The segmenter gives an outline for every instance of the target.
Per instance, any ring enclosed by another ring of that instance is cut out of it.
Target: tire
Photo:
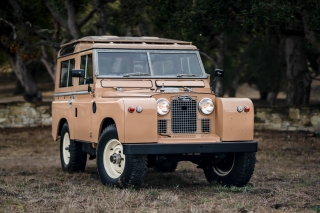
[[[82,149],[82,144],[73,140],[70,140],[70,136],[68,124],[66,123],[65,123],[62,128],[60,142],[60,156],[61,164],[63,171],[70,173],[84,171],[85,169],[87,158],[87,153],[83,152]]]
[[[144,177],[147,167],[147,155],[123,155],[123,148],[121,143],[118,139],[117,131],[115,125],[109,125],[103,132],[99,140],[97,148],[97,167],[100,179],[104,185],[115,186],[121,188],[139,188],[143,181]]]
[[[163,172],[165,173],[170,172],[174,172],[176,170],[178,162],[176,161],[165,160],[161,161],[156,161],[153,166],[153,169],[158,172]]]
[[[230,153],[226,154],[226,158],[218,163],[212,164],[204,167],[204,172],[205,176],[209,183],[216,182],[226,186],[236,186],[240,187],[246,185],[249,181],[253,173],[255,165],[256,159],[256,152],[249,152],[247,153]]]

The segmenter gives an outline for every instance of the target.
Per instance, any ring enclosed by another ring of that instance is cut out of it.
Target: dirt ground
[[[149,168],[141,189],[137,190],[128,189],[122,190],[104,186],[100,182],[95,164],[95,160],[89,161],[85,172],[74,174],[65,174],[61,168],[59,154],[59,143],[52,140],[50,128],[40,128],[6,129],[0,129],[0,212],[160,212],[262,212],[320,212],[320,138],[316,138],[304,132],[287,132],[255,131],[255,140],[259,142],[259,148],[254,176],[246,187],[233,187],[229,188],[207,182],[201,170],[191,163],[181,162],[174,173],[158,173]]]

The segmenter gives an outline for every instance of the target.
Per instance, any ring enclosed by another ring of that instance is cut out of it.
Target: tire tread
[[[233,174],[229,174],[228,177],[221,177],[214,173],[212,166],[209,166],[205,167],[203,171],[208,182],[212,182],[216,181],[223,184],[223,185],[228,186],[235,185],[233,186],[241,187],[247,184],[251,178],[253,174],[255,166],[256,158],[256,153],[254,152],[245,152],[247,153],[242,153],[242,157],[241,155],[238,159],[235,159],[241,162],[236,162],[240,164],[238,167],[234,168],[233,167],[234,171],[230,172]]]
[[[70,160],[68,165],[65,165],[62,156],[60,156],[61,159],[61,161],[62,167],[64,171],[69,173],[76,172],[81,172],[85,170],[87,158],[87,153],[83,152],[82,149],[82,144],[79,142],[72,140],[69,138],[70,139],[70,144],[69,148],[70,156]],[[70,137],[70,133],[69,128],[67,123],[65,123],[62,128],[62,131],[61,140],[63,140],[63,137],[66,132],[69,133],[69,136]],[[60,149],[64,148],[62,147],[61,146],[63,145],[60,144]],[[60,150],[60,154],[61,155],[62,154],[62,150]],[[62,143],[62,141],[59,142]]]

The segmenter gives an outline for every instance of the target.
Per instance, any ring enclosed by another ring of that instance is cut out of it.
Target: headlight
[[[214,105],[212,100],[209,98],[203,98],[199,103],[199,108],[200,112],[206,115],[208,115],[212,113],[214,109]]]
[[[170,110],[170,105],[169,101],[163,98],[161,98],[157,100],[157,110],[158,114],[163,116],[164,115],[168,114]]]

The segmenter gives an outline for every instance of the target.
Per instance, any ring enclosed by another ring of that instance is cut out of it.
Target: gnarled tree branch
[[[200,51],[200,54],[204,56],[208,59],[209,59],[212,64],[213,64],[215,68],[218,68],[218,66],[214,59],[207,54],[203,52]]]

